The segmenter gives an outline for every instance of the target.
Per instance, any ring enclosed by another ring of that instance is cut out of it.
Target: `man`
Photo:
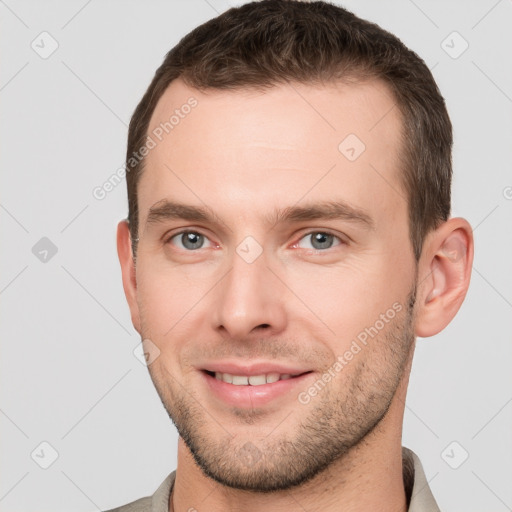
[[[429,337],[441,331],[457,313],[468,289],[473,253],[472,229],[464,218],[450,218],[452,129],[445,105],[427,66],[394,36],[328,2],[258,1],[231,9],[192,31],[169,52],[131,119],[127,150],[128,220],[119,223],[117,241],[125,291],[135,329],[140,333],[152,381],[179,434],[177,466],[152,495],[115,510],[123,511],[330,510],[439,511],[415,453],[401,446],[403,413],[416,336]]]

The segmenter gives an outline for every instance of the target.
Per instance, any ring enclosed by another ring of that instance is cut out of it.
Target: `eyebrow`
[[[363,210],[350,205],[342,200],[326,201],[309,204],[302,206],[292,206],[281,209],[275,209],[272,215],[263,215],[262,219],[270,225],[316,220],[342,220],[352,222],[370,230],[374,229],[375,225],[371,216]],[[153,224],[175,219],[200,222],[225,224],[212,209],[206,206],[195,206],[162,199],[153,205],[149,210],[146,225]]]

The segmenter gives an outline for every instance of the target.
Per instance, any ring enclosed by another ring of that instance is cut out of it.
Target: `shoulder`
[[[168,512],[169,499],[174,483],[176,471],[172,471],[165,479],[156,490],[152,496],[143,497],[119,507],[118,507],[104,511],[105,512]]]
[[[152,502],[152,497],[150,496],[148,497],[144,497],[136,500],[125,505],[104,511],[105,512],[151,512]]]

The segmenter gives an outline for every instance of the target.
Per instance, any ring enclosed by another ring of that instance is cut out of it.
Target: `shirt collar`
[[[402,447],[403,468],[404,480],[404,485],[409,504],[408,508],[408,512],[441,512],[434,498],[427,480],[421,463],[417,455],[410,449]]]

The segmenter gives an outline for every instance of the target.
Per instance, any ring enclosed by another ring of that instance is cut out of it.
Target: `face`
[[[194,459],[206,475],[229,487],[265,492],[288,488],[307,481],[351,450],[385,417],[403,375],[414,338],[412,323],[416,270],[409,234],[407,204],[400,183],[400,119],[391,94],[382,83],[319,86],[281,85],[265,91],[209,91],[204,94],[177,81],[173,82],[157,105],[148,132],[156,143],[147,156],[145,169],[138,186],[139,236],[135,276],[136,288],[131,307],[135,325],[153,356],[148,370],[164,405]],[[191,96],[197,101],[192,108],[183,108]],[[161,129],[176,112],[172,128]]]

